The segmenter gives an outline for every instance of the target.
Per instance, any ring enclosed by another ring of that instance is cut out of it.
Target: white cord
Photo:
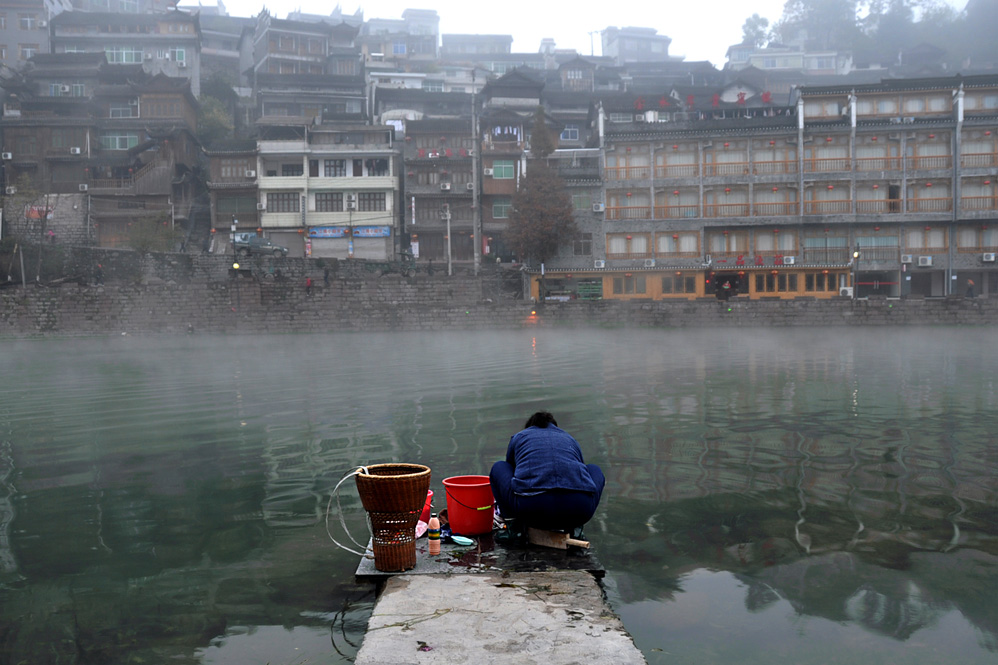
[[[349,552],[365,558],[374,558],[371,548],[356,541],[348,530],[340,503],[339,490],[340,486],[348,479],[362,472],[368,474],[368,468],[363,466],[355,469],[347,474],[338,482],[330,496],[327,506],[325,518],[325,525],[327,534],[332,542],[342,549]],[[364,551],[360,552],[343,545],[334,538],[329,527],[329,516],[334,495],[335,497],[341,525],[344,531],[354,544],[364,549]],[[373,539],[369,517],[368,519],[368,527]]]

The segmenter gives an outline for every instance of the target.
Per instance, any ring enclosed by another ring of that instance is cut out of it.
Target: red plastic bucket
[[[432,503],[433,491],[428,489],[427,497],[420,516],[419,520],[424,522],[428,522],[431,514],[431,507]]]
[[[446,494],[449,524],[453,533],[467,536],[491,533],[493,524],[493,496],[488,476],[472,475],[447,478],[443,480]]]

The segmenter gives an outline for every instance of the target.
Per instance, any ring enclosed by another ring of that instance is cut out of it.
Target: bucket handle
[[[356,540],[348,530],[340,503],[339,489],[343,483],[352,477],[361,473],[367,474],[368,470],[366,466],[361,466],[346,474],[337,484],[330,495],[325,516],[325,525],[328,536],[332,542],[342,549],[349,552],[365,558],[374,558],[372,549],[356,541]],[[364,549],[364,552],[359,552],[338,542],[332,534],[329,527],[329,519],[332,503],[335,496],[341,526],[343,530],[355,545]],[[374,533],[371,529],[370,519],[368,515],[367,523],[369,532]]]
[[[446,488],[447,499],[453,498],[456,503],[469,510],[480,511],[490,509],[495,505],[491,503],[485,506],[479,507],[468,506],[455,497],[456,496],[450,492],[450,488]]]

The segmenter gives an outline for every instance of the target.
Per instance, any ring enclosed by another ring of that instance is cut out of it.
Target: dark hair
[[[549,424],[557,427],[557,423],[553,415],[546,411],[539,411],[530,416],[526,422],[524,429],[534,426],[540,428],[547,428]]]

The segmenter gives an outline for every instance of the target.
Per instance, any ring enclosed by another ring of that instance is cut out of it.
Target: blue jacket
[[[550,425],[546,428],[530,427],[512,435],[507,451],[506,460],[515,469],[512,484],[514,492],[521,494],[532,494],[544,490],[556,489],[597,493],[597,489],[584,462],[580,446],[572,436],[554,425]]]

